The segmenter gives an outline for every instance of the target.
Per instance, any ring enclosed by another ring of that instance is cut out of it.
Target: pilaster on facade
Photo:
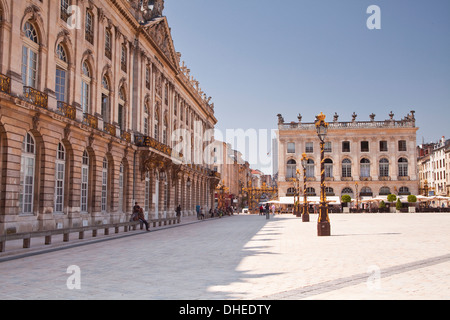
[[[338,196],[349,194],[355,197],[358,189],[363,190],[362,194],[369,196],[385,195],[387,193],[395,193],[399,195],[418,194],[418,186],[416,146],[416,133],[418,129],[415,124],[415,112],[411,111],[408,115],[401,120],[395,120],[393,112],[389,115],[390,119],[382,121],[375,121],[375,115],[371,115],[370,121],[357,121],[354,114],[352,122],[338,122],[339,116],[335,114],[333,121],[328,123],[328,132],[325,143],[325,180],[328,194]],[[319,153],[320,149],[315,124],[300,122],[303,117],[299,116],[299,122],[286,123],[282,115],[278,115],[278,181],[280,197],[289,194],[293,187],[291,179],[295,178],[297,169],[303,169],[301,163],[302,154],[305,153],[308,159],[306,179],[309,187],[308,194],[318,196],[320,188],[320,175],[321,171]]]
[[[128,221],[134,204],[138,203],[150,219],[174,216],[177,205],[182,205],[184,214],[194,214],[194,199],[209,209],[213,204],[213,197],[209,196],[216,177],[212,176],[210,166],[203,162],[193,165],[187,160],[193,150],[174,151],[178,140],[172,141],[172,134],[180,130],[188,136],[195,134],[203,136],[205,130],[214,128],[216,122],[213,105],[186,69],[185,64],[180,65],[180,54],[175,51],[167,19],[162,14],[165,1],[159,0],[153,8],[143,12],[136,1],[80,1],[76,3],[82,14],[78,28],[71,28],[65,18],[66,6],[72,1],[22,1],[0,0],[0,38],[3,48],[0,54],[0,233],[32,231],[120,222]]]

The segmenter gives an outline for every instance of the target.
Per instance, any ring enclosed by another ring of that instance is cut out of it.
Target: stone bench
[[[153,219],[149,221],[149,224],[153,224],[153,228],[154,226],[155,228],[157,223],[159,227],[163,225],[165,226],[167,225],[178,224],[180,223],[180,218],[178,217],[173,217],[169,218]]]
[[[126,222],[113,224],[93,226],[82,227],[41,231],[21,233],[6,234],[0,236],[0,252],[5,252],[5,245],[7,241],[16,240],[23,240],[23,248],[31,248],[31,239],[34,238],[44,237],[44,244],[49,246],[52,242],[52,236],[63,235],[63,242],[69,242],[70,234],[74,233],[78,233],[78,237],[80,240],[85,238],[85,233],[91,231],[92,231],[92,237],[97,237],[99,230],[104,229],[104,235],[110,235],[109,230],[114,229],[116,234],[120,232],[120,228],[123,228],[123,232],[127,232],[132,230],[136,230],[139,224],[142,231],[143,225],[139,220],[137,221]],[[158,226],[175,224],[180,223],[179,217],[171,217],[162,219],[150,220],[148,224],[153,224],[154,228],[158,222]]]
[[[20,233],[6,234],[0,236],[0,252],[5,252],[5,245],[7,241],[18,240],[23,240],[23,248],[31,248],[31,239],[34,238],[44,237],[44,244],[49,246],[52,242],[52,236],[63,235],[63,242],[69,242],[70,234],[75,233],[79,233],[79,239],[84,239],[86,232],[92,231],[92,237],[97,237],[98,232],[99,228],[104,230],[104,235],[109,235],[109,230],[114,228],[116,234],[120,232],[120,228],[123,228],[123,231],[126,232],[137,229],[137,226],[141,223],[138,221],[131,221],[133,222],[128,222],[105,225],[92,226],[72,228],[51,230],[45,231],[41,231]]]

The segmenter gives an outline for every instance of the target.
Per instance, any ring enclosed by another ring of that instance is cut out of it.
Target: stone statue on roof
[[[142,14],[143,21],[142,23],[144,24],[158,17],[161,17],[164,9],[164,0],[142,0],[140,10]]]

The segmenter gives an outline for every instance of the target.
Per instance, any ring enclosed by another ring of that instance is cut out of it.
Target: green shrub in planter
[[[402,208],[402,203],[398,197],[396,204],[396,208],[397,210],[401,210]]]
[[[393,194],[389,194],[387,197],[387,201],[392,202],[396,201],[397,197]]]
[[[386,207],[386,203],[383,201],[381,201],[379,205],[380,210],[381,209],[385,209]]]
[[[348,195],[343,195],[341,198],[341,202],[347,204],[350,202],[351,202],[351,197]]]
[[[416,207],[417,197],[414,195],[409,195],[407,199],[409,203],[409,207],[408,212],[413,213],[417,212],[416,211]]]

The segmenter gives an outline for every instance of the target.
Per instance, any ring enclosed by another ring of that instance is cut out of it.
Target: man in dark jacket
[[[138,218],[141,223],[145,224],[146,228],[147,231],[151,231],[149,229],[149,225],[145,218],[145,216],[142,208],[140,208],[138,214]]]

